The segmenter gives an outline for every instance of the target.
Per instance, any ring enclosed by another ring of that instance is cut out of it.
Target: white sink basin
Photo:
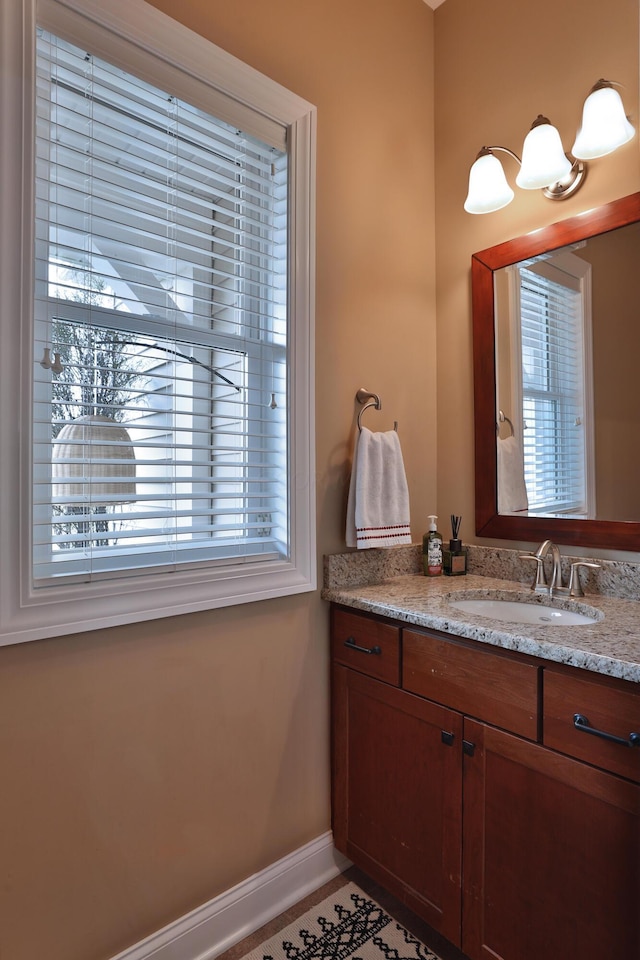
[[[471,599],[449,600],[451,606],[463,612],[488,617],[495,620],[507,621],[513,623],[567,626],[565,625],[592,624],[598,622],[599,617],[586,615],[573,610],[562,609],[538,603],[514,600],[480,598],[482,599]]]

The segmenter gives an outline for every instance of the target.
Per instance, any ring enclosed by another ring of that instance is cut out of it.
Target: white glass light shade
[[[516,184],[523,189],[541,189],[561,180],[569,174],[572,166],[564,151],[559,133],[545,118],[538,117],[524,140],[521,168],[516,178]]]
[[[482,214],[496,211],[506,206],[514,198],[514,193],[507,181],[500,161],[491,152],[481,152],[470,169],[469,178],[469,188],[467,197],[464,204],[465,211],[473,214]]]
[[[600,81],[587,97],[583,109],[582,124],[571,152],[575,157],[582,160],[590,160],[605,156],[633,138],[635,130],[626,117],[623,104],[619,93],[605,81]]]

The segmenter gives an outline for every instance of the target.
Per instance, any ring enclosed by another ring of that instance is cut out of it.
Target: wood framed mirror
[[[497,393],[496,285],[501,275],[497,272],[572,245],[581,246],[591,239],[605,236],[633,224],[640,224],[640,196],[639,192],[536,231],[476,253],[472,258],[472,291],[474,382],[476,535],[489,538],[538,542],[548,537],[561,544],[635,551],[640,551],[640,474],[634,477],[632,469],[620,473],[637,488],[637,518],[613,519],[595,512],[592,517],[547,514],[541,515],[530,512],[502,513],[498,512],[498,479],[497,456],[499,417]],[[640,352],[633,357],[626,342],[615,342],[616,334],[605,330],[601,336],[608,337],[621,359],[620,379],[630,383],[636,402],[619,408],[620,416],[637,411],[638,434],[626,437],[630,450],[640,449]],[[633,280],[640,281],[640,243]],[[640,307],[634,314],[640,332]],[[601,457],[608,456],[604,448],[600,453]]]

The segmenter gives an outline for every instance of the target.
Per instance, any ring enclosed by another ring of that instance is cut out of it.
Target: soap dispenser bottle
[[[437,516],[429,515],[429,531],[424,534],[422,551],[423,557],[423,568],[425,576],[440,576],[442,572],[443,555],[442,538],[436,527]]]

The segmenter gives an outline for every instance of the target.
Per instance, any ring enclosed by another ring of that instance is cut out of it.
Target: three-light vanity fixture
[[[559,132],[546,117],[538,115],[524,141],[521,160],[512,150],[502,146],[482,146],[469,173],[469,191],[463,207],[468,213],[479,214],[494,212],[506,206],[514,197],[514,192],[508,184],[502,165],[495,155],[495,150],[507,153],[521,165],[515,183],[522,189],[541,189],[548,199],[560,200],[572,195],[580,188],[586,174],[586,162],[607,155],[633,138],[635,131],[625,114],[621,98],[612,82],[600,79],[592,88],[584,104],[582,124],[570,153],[564,152]]]

